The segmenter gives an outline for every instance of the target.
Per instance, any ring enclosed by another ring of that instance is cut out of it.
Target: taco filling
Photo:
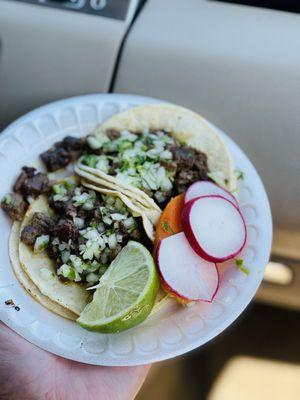
[[[92,190],[88,190],[79,184],[75,179],[70,178],[62,182],[54,184],[48,198],[51,213],[35,212],[29,222],[21,231],[21,241],[30,247],[35,254],[46,251],[49,258],[55,261],[57,277],[64,282],[73,281],[88,286],[97,283],[110,264],[129,240],[142,240],[138,219],[134,217],[130,211],[118,197],[100,194]]]
[[[208,180],[208,168],[206,155],[200,151],[185,144],[174,137],[169,133],[164,131],[136,132],[131,132],[127,130],[108,130],[100,136],[92,136],[88,137],[87,142],[89,146],[96,154],[88,154],[82,157],[81,163],[92,168],[98,169],[106,174],[114,176],[119,180],[125,183],[136,187],[144,191],[158,203],[163,204],[173,196],[185,191],[191,182],[199,180]]]

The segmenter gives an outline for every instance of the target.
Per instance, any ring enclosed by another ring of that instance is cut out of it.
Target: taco
[[[145,241],[143,224],[149,235],[153,235],[152,226],[133,203],[123,195],[115,191],[105,189],[101,192],[97,186],[94,191],[92,185],[82,186],[79,179],[71,177],[50,185],[51,191],[46,194],[40,194],[29,206],[20,225],[17,221],[12,230],[10,242],[10,254],[14,270],[19,281],[34,298],[51,310],[62,316],[73,319],[81,314],[87,304],[91,301],[90,292],[86,290],[99,282],[100,278],[105,272],[110,264],[129,240]]]
[[[191,111],[181,107],[163,104],[155,104],[136,107],[114,116],[97,128],[87,139],[88,144],[95,154],[88,154],[80,158],[76,166],[76,173],[86,179],[107,187],[115,184],[121,192],[137,200],[144,206],[158,210],[157,205],[163,208],[166,203],[174,196],[185,191],[191,183],[201,180],[212,180],[230,191],[236,189],[236,178],[230,153],[222,139],[203,118]]]

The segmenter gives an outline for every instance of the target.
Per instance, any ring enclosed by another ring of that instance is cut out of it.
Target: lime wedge
[[[149,251],[141,244],[137,242],[130,241],[121,251],[112,263],[101,279],[93,298],[92,302],[88,304],[81,314],[77,322],[86,329],[103,333],[116,333],[131,328],[145,320],[152,310],[158,290],[159,284],[159,277],[152,257]]]

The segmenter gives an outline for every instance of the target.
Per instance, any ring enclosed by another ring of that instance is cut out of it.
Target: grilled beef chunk
[[[176,162],[179,169],[183,168],[187,169],[188,168],[192,168],[194,165],[196,161],[199,156],[199,152],[195,149],[191,147],[187,146],[178,146],[174,147],[171,147],[171,151],[173,155],[173,160]]]
[[[181,171],[177,174],[175,178],[175,182],[176,188],[178,193],[182,193],[186,191],[189,186],[194,182],[199,180],[203,180],[197,171],[189,170],[191,171]]]
[[[22,194],[24,197],[29,195],[35,197],[43,193],[46,193],[49,189],[49,180],[46,174],[41,173],[37,173],[35,168],[27,167],[23,167],[21,173],[17,179],[14,185],[13,190],[18,193]]]
[[[60,261],[61,263],[61,254],[58,248],[58,246],[49,245],[47,248],[47,253],[50,259],[51,259],[57,262],[59,264],[55,267],[58,268],[59,266]]]
[[[24,166],[22,169],[26,174],[28,178],[32,178],[35,174],[36,172],[36,168],[32,167],[30,167]]]
[[[70,153],[63,148],[61,147],[53,147],[41,154],[41,158],[44,163],[45,164],[48,171],[55,171],[61,168],[66,166],[71,162],[72,158]]]
[[[50,205],[58,214],[67,216],[69,218],[75,217],[77,212],[76,208],[73,203],[72,199],[70,199],[67,201],[54,201],[53,196],[50,196],[49,199],[49,203]]]
[[[190,184],[198,180],[208,180],[208,173],[207,156],[203,153],[191,147],[187,146],[182,146],[178,147],[170,147],[170,151],[172,152],[173,156],[173,162],[169,164],[171,169],[176,165],[176,172],[174,180],[175,192],[180,193],[186,191]]]
[[[35,197],[43,193],[45,193],[49,191],[49,180],[47,176],[45,174],[41,173],[37,173],[31,178],[29,178],[24,182],[22,191],[23,190],[25,194]]]
[[[21,239],[24,243],[28,245],[33,246],[37,238],[38,237],[44,234],[48,234],[53,231],[54,223],[53,219],[46,214],[41,212],[35,212],[31,220],[29,225],[24,228],[21,233]]]
[[[128,232],[128,231],[123,222],[121,221],[119,221],[118,224],[118,234],[122,235],[124,238]]]
[[[86,140],[82,138],[77,138],[70,136],[66,136],[62,141],[55,143],[53,147],[41,154],[41,158],[46,166],[48,171],[55,171],[59,169],[67,166],[73,159],[75,155],[74,153],[83,152],[86,148]]]
[[[24,184],[28,177],[25,171],[22,171],[20,175],[18,177],[13,187],[13,191],[17,193],[20,193]]]
[[[78,138],[70,136],[66,136],[61,143],[61,145],[65,150],[69,152],[72,151],[80,151],[84,149],[86,145],[86,140],[83,138]]]
[[[77,211],[72,200],[73,199],[68,200],[70,201],[64,202],[63,208],[63,212],[68,218],[72,218],[72,217],[76,216],[76,211]]]
[[[25,227],[24,228],[21,233],[21,241],[30,246],[34,246],[36,240],[41,234],[40,230],[36,227],[29,225]]]
[[[36,227],[40,230],[41,234],[46,233],[51,233],[53,230],[55,224],[54,220],[45,213],[41,212],[35,212],[30,223],[30,225]]]
[[[21,221],[23,218],[28,207],[28,205],[19,194],[12,193],[14,194],[7,194],[3,199],[1,203],[1,206],[3,210],[7,213],[9,217],[13,220]]]
[[[142,236],[141,233],[143,231],[138,228],[137,228],[135,229],[131,232],[131,236],[132,240],[135,240],[140,241],[140,240]]]
[[[177,163],[174,161],[167,161],[161,160],[161,164],[166,170],[167,171],[173,176],[174,176],[177,170]]]
[[[93,215],[96,220],[100,220],[101,222],[102,218],[102,215],[100,207],[96,207],[93,212],[94,215]]]
[[[72,221],[65,219],[60,219],[58,223],[58,224],[55,225],[53,233],[55,238],[56,237],[62,241],[67,242],[71,239],[72,241],[76,239],[78,237],[79,233],[78,229],[74,224]]]
[[[136,240],[140,240],[142,235],[141,234],[142,230],[143,232],[143,228],[142,226],[138,227],[131,232],[129,234],[128,230],[122,221],[119,221],[118,224],[118,229],[117,234],[121,235],[123,237],[122,244],[125,245],[128,241],[129,239]]]

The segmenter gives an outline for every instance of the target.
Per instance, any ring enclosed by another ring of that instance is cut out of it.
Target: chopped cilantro
[[[92,154],[88,154],[82,157],[82,162],[83,164],[88,166],[92,168],[96,168],[96,166],[99,160],[99,157],[96,155]]]
[[[244,264],[244,260],[242,259],[235,259],[235,263],[237,267],[238,267],[240,271],[244,273],[244,274],[248,276],[250,272],[248,269],[249,268],[246,268]]]
[[[93,220],[92,220],[90,224],[91,227],[95,229],[99,229],[98,228],[99,225],[97,221]]]
[[[237,180],[244,180],[244,172],[240,170],[236,170]]]
[[[52,187],[52,189],[55,194],[61,194],[61,190],[62,186],[58,184],[54,184]]]
[[[10,194],[6,194],[3,198],[1,202],[3,203],[1,204],[4,204],[9,205],[12,201],[12,196]]]
[[[141,155],[137,155],[136,158],[135,162],[137,165],[142,164],[145,162],[146,158],[146,157]]]
[[[174,234],[174,233],[173,229],[172,229],[167,221],[163,221],[162,223],[162,227],[165,232],[169,233]]]
[[[132,149],[133,148],[133,144],[129,141],[125,141],[121,143],[120,142],[119,149],[119,150],[121,153],[128,149]]]
[[[77,183],[75,179],[70,178],[65,181],[65,186],[67,190],[73,190],[77,185]]]

